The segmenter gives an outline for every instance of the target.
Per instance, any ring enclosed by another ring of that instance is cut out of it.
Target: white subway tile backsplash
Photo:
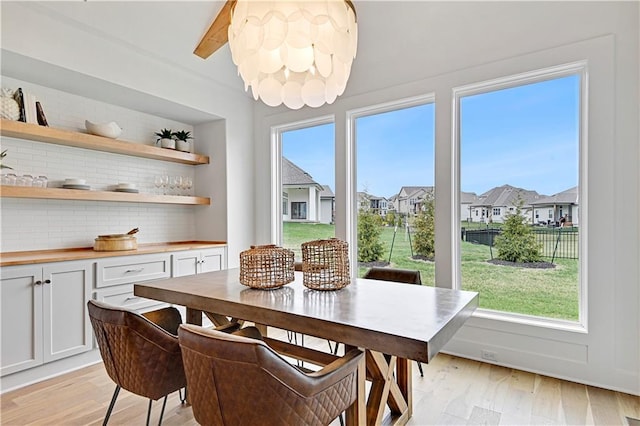
[[[195,239],[194,207],[157,204],[2,198],[1,203],[1,235],[0,248],[1,252],[91,246],[96,235],[127,232],[134,227],[140,228],[138,243],[149,243]],[[60,187],[66,178],[85,178],[94,190],[112,190],[119,182],[135,183],[142,193],[161,193],[162,189],[154,186],[154,177],[160,175],[187,176],[194,180],[194,170],[192,166],[29,141],[2,137],[2,150],[9,150],[4,163],[12,166],[16,174],[46,175],[51,187]],[[3,77],[2,85],[13,89],[20,87],[33,93],[42,104],[50,126],[75,131],[85,131],[84,121],[104,122],[115,121],[124,130],[118,139],[136,143],[153,144],[155,140],[154,132],[164,128],[193,131],[192,126],[25,82]]]

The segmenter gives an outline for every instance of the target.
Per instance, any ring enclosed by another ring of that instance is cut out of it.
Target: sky
[[[543,195],[551,195],[578,185],[579,77],[574,75],[461,98],[461,142],[460,155],[462,191],[473,192],[479,195],[495,187],[506,184],[538,192]],[[433,103],[359,118],[356,123],[357,189],[378,196],[389,197],[397,193],[402,186],[430,186],[434,184],[434,142],[435,108]],[[283,155],[309,173],[317,183],[329,185],[335,191],[335,165],[334,124],[327,124],[283,133]]]

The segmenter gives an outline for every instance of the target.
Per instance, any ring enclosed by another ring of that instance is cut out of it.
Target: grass
[[[462,289],[480,292],[480,307],[499,311],[574,321],[578,321],[578,260],[558,259],[553,263],[557,266],[552,269],[536,269],[494,265],[486,262],[491,258],[490,248],[486,246],[461,242],[461,264]],[[433,286],[435,281],[435,263],[412,259],[408,236],[400,228],[394,238],[394,229],[390,227],[383,227],[381,237],[385,250],[382,260],[388,261],[392,244],[391,267],[420,270],[423,284]],[[285,222],[283,227],[284,241],[283,246],[295,250],[297,259],[301,257],[300,246],[303,242],[318,239],[330,238],[335,235],[334,225]],[[367,268],[360,266],[358,275],[362,276]]]

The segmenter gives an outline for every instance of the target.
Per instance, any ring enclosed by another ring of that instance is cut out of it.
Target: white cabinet
[[[24,266],[1,267],[0,292],[1,347],[0,374],[2,376],[87,351],[92,348],[91,327],[87,312],[87,302],[90,298],[93,279],[93,261],[76,261]]]
[[[197,250],[183,251],[174,253],[172,261],[173,273],[173,277],[178,277],[198,274],[226,269],[226,251],[225,247],[216,247],[216,248]]]
[[[171,277],[171,254],[167,253],[139,255],[117,257],[105,259],[101,259],[96,262],[96,269],[97,273],[96,280],[96,298],[109,304],[137,311],[141,311],[163,303],[157,301],[138,297],[133,294],[133,284],[151,280],[167,278]]]

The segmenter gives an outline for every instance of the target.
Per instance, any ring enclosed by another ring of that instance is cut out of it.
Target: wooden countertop
[[[48,250],[26,251],[0,253],[0,266],[6,266],[23,265],[64,261],[82,260],[121,256],[159,253],[168,252],[190,250],[194,250],[226,246],[226,242],[218,241],[185,241],[183,242],[176,242],[145,244],[139,244],[137,250],[100,252],[92,250],[92,247],[72,248]]]

